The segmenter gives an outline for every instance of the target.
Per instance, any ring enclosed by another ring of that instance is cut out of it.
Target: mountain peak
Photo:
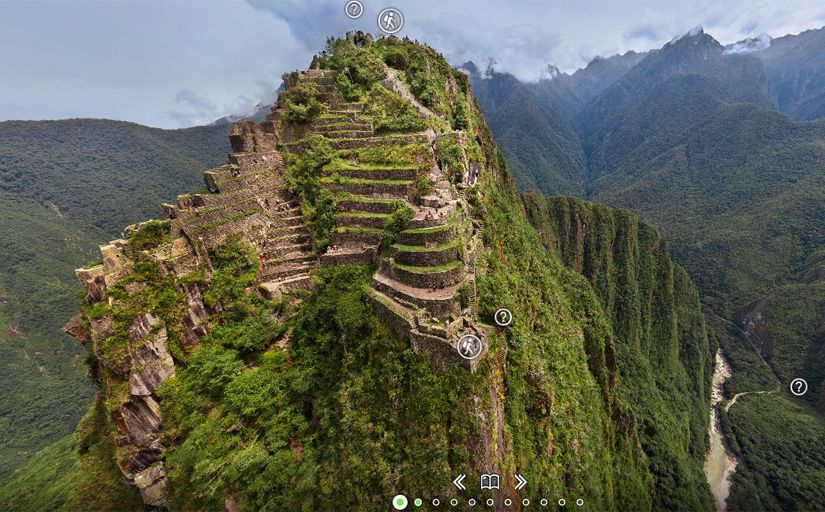
[[[722,49],[722,45],[711,36],[705,32],[702,26],[698,25],[686,33],[680,36],[675,37],[662,48],[665,49],[671,47],[690,45],[693,46],[701,45],[706,46],[713,46]]]
[[[724,54],[747,54],[762,51],[767,49],[771,46],[772,38],[769,34],[762,34],[752,38],[747,38],[732,44],[730,44],[725,47]]]

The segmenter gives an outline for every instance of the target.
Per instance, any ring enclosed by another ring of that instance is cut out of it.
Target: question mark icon
[[[808,388],[808,384],[804,379],[800,378],[795,378],[790,385],[790,390],[793,395],[798,396],[803,396],[807,392]]]
[[[345,10],[346,14],[349,18],[353,19],[357,19],[362,15],[364,10],[363,6],[360,1],[356,0],[352,0],[346,3]]]
[[[494,319],[496,324],[502,327],[506,327],[512,322],[513,318],[512,313],[508,309],[502,308],[496,311],[494,315]]]

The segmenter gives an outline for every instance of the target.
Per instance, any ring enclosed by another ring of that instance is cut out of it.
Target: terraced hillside
[[[227,246],[254,256],[246,291],[260,295],[252,303],[277,304],[286,318],[302,300],[295,292],[312,286],[310,271],[324,265],[373,264],[377,269],[367,290],[377,312],[395,332],[442,369],[458,364],[474,369],[476,363],[460,357],[455,346],[465,328],[480,334],[473,320],[472,249],[480,241],[467,215],[468,203],[461,191],[475,184],[481,164],[468,162],[462,132],[445,128],[446,124],[419,102],[391,72],[378,86],[388,109],[403,103],[423,122],[414,130],[376,132],[375,117],[382,112],[365,111],[365,101],[347,101],[339,92],[337,71],[313,69],[289,76],[286,90],[265,122],[244,121],[233,126],[230,136],[232,151],[227,164],[204,173],[208,193],[179,196],[175,204],[163,204],[165,219],[135,225],[125,229],[123,238],[101,247],[102,263],[76,272],[86,289],[86,310],[66,330],[90,342],[110,386],[108,396],[122,441],[116,451],[120,468],[140,491],[147,506],[163,506],[166,502],[166,476],[162,460],[164,449],[157,388],[175,373],[174,359],[181,359],[210,332],[209,314],[221,310],[223,301],[213,299],[223,251]],[[170,316],[156,313],[152,305],[175,297],[186,305]],[[317,219],[320,208],[332,223],[319,227]],[[315,109],[310,119],[293,117],[304,109]],[[307,167],[308,155],[324,155]],[[317,204],[321,196],[327,200],[326,210]]]
[[[458,332],[472,325],[470,296],[474,294],[470,255],[465,259],[467,243],[478,243],[466,214],[468,206],[458,190],[475,184],[479,167],[472,171],[464,150],[461,131],[446,130],[437,134],[432,123],[422,123],[412,133],[376,132],[373,119],[376,106],[362,101],[347,101],[340,93],[336,84],[339,74],[333,70],[309,70],[294,77],[287,92],[304,87],[316,91],[325,111],[296,135],[283,128],[284,109],[277,105],[268,119],[267,130],[282,135],[287,151],[299,154],[312,145],[323,147],[327,155],[320,171],[319,194],[330,193],[334,203],[334,225],[330,233],[328,246],[319,248],[321,265],[375,263],[378,267],[369,293],[377,309],[400,336],[411,339],[416,350],[428,353],[441,364],[470,364],[458,356],[454,348]],[[390,97],[385,109],[414,96],[399,79],[388,73],[388,78],[382,81],[380,95]],[[408,115],[434,120],[437,115],[414,100],[404,106],[417,109]]]
[[[507,499],[577,497],[601,510],[697,509],[709,503],[705,484],[659,485],[692,473],[689,466],[671,476],[655,470],[691,443],[692,426],[702,430],[705,420],[680,414],[664,444],[656,432],[647,432],[641,445],[638,419],[649,404],[620,381],[634,363],[621,345],[634,343],[617,332],[593,285],[543,246],[471,93],[467,76],[449,66],[435,50],[409,41],[353,33],[330,44],[305,71],[284,75],[285,89],[264,122],[241,122],[232,127],[230,162],[205,173],[206,193],[180,196],[162,209],[166,218],[129,226],[121,238],[101,247],[102,263],[76,271],[84,287],[83,306],[66,330],[90,345],[89,363],[101,390],[76,432],[79,451],[70,499],[89,509],[169,508],[177,510],[380,510],[396,492],[433,499],[466,498],[450,482],[462,472],[474,499],[493,500],[495,510],[505,510]],[[668,298],[668,279],[640,284],[631,277],[615,281],[617,296],[657,288]],[[464,334],[477,335],[483,348],[477,358],[463,358],[456,345]],[[706,339],[668,330],[673,345],[702,352]],[[501,474],[501,490],[476,493],[483,473]],[[701,372],[673,394],[685,398],[703,388]],[[496,326],[492,314],[503,306],[514,312],[512,324]],[[674,318],[650,308],[650,325],[670,325]],[[517,492],[516,471],[531,483]],[[655,256],[669,269],[666,250]],[[13,492],[11,500],[25,500],[26,493]],[[686,313],[700,319],[696,303]]]

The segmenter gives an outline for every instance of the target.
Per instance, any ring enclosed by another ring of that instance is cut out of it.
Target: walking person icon
[[[481,354],[483,347],[481,340],[475,335],[467,333],[460,337],[457,343],[456,348],[462,358],[469,360],[475,359]]]
[[[394,34],[401,30],[403,26],[404,20],[402,13],[398,9],[390,7],[382,10],[379,14],[378,21],[379,29],[387,34]]]

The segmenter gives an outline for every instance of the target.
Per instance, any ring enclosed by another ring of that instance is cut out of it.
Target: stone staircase
[[[172,221],[172,236],[183,235],[190,240],[199,258],[208,262],[208,251],[226,243],[232,238],[244,239],[255,247],[260,259],[256,280],[262,293],[271,299],[297,289],[308,288],[310,284],[309,272],[318,263],[309,233],[304,225],[299,203],[287,196],[283,173],[283,163],[280,153],[257,149],[257,151],[237,151],[230,156],[231,163],[204,173],[204,179],[210,194],[182,195],[177,198],[177,203],[163,205],[164,215]],[[262,131],[255,136],[265,136]]]

